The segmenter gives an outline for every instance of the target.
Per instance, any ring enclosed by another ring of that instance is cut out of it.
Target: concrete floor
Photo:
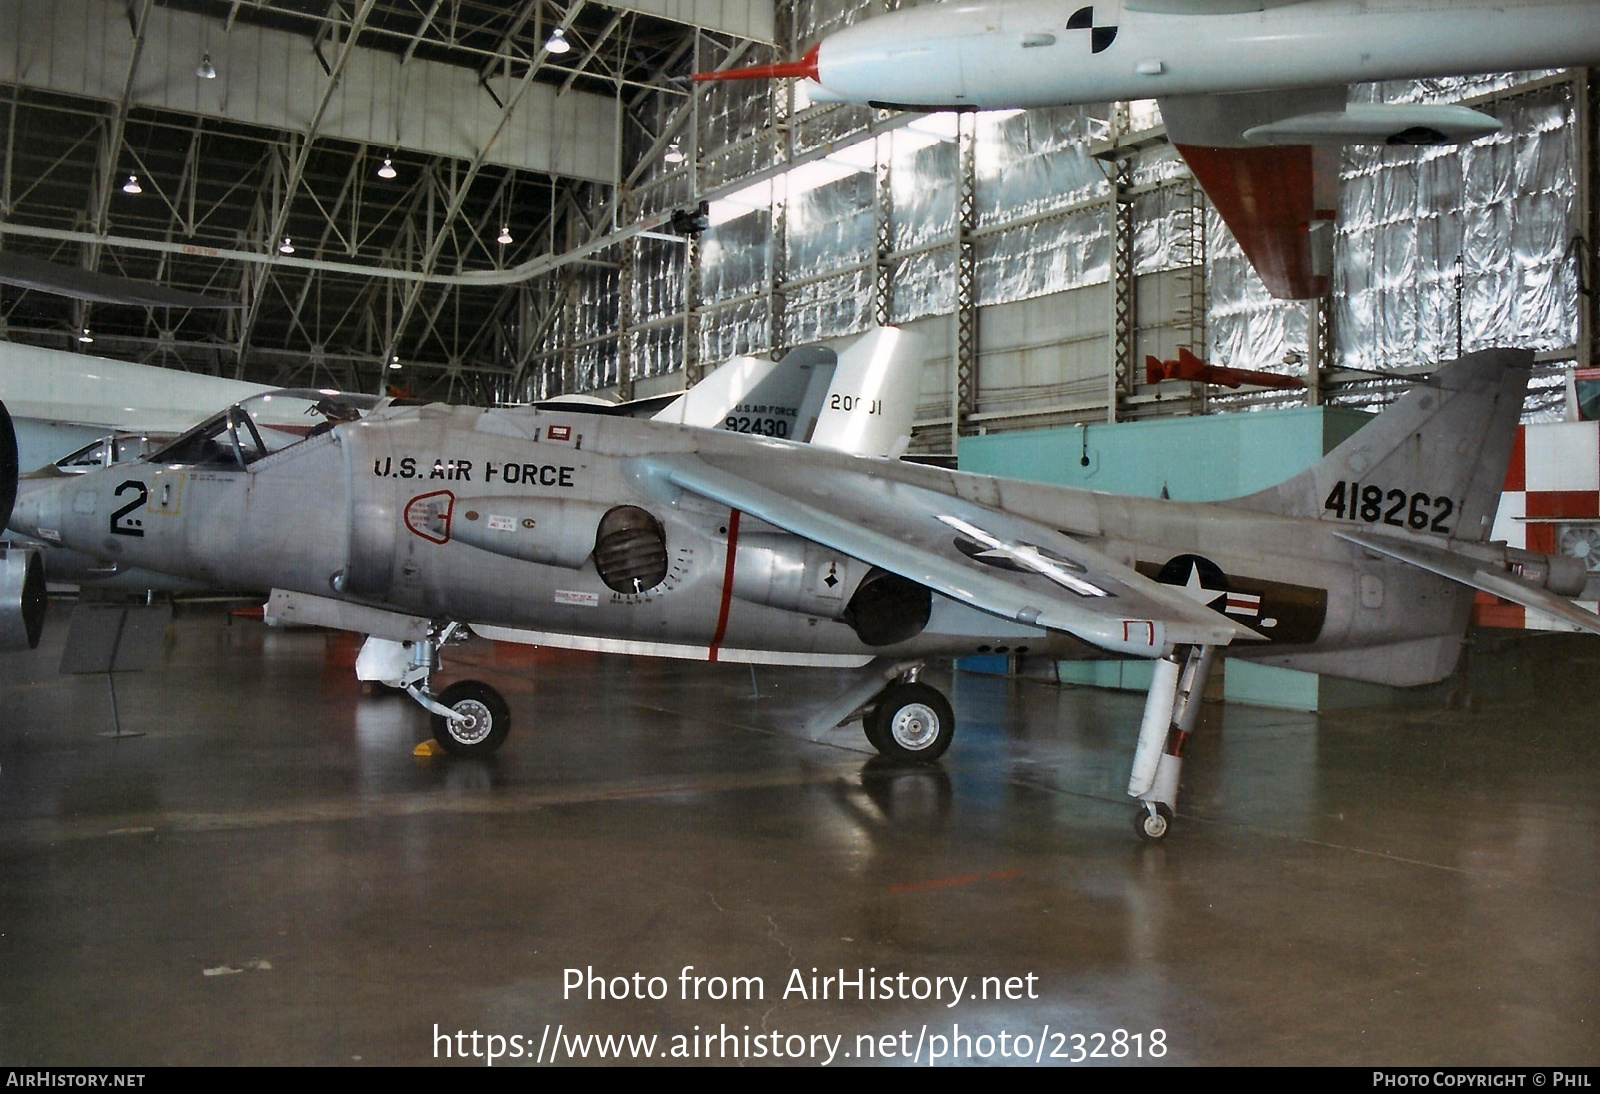
[[[518,1036],[528,1057],[556,1034],[656,1034],[655,1053],[707,1051],[684,1037],[725,1030],[772,1054],[841,1035],[835,1063],[858,1062],[863,1034],[924,1061],[957,1031],[999,1063],[1000,1042],[1073,1058],[1119,1028],[1141,1036],[1145,1063],[1590,1065],[1600,1061],[1600,753],[1594,709],[1600,643],[1565,637],[1478,640],[1464,708],[1305,715],[1209,704],[1190,755],[1177,830],[1164,846],[1140,844],[1123,793],[1141,698],[966,674],[930,676],[950,693],[963,728],[942,766],[901,770],[869,757],[856,731],[813,744],[794,729],[842,679],[836,672],[789,670],[747,668],[480,647],[459,654],[510,694],[513,737],[492,763],[414,758],[426,716],[402,696],[362,697],[352,675],[353,640],[319,631],[280,632],[212,610],[180,612],[159,670],[117,678],[123,725],[146,736],[111,742],[105,678],[56,676],[69,604],[55,603],[41,650],[0,658],[0,1064],[421,1063],[444,1052],[437,1031]],[[968,978],[962,1002],[783,997],[792,971]],[[590,967],[603,976],[660,976],[663,1000],[563,999],[564,969]],[[681,968],[706,977],[762,977],[764,1000],[681,1000]],[[1029,977],[1038,998],[978,1000],[981,977]],[[1165,1056],[1149,1057],[1151,1031],[1162,1030]]]

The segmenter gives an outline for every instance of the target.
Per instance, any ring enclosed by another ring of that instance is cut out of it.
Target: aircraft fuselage
[[[825,38],[816,57],[817,99],[945,108],[1018,108],[1286,88],[1311,88],[1360,82],[1588,64],[1600,55],[1600,6],[1591,1],[1510,3],[1481,0],[1312,0],[1230,15],[1128,10],[1120,3],[1083,4],[1074,0],[959,0],[876,16]]]
[[[851,609],[871,567],[662,482],[644,457],[680,453],[768,462],[825,489],[830,470],[861,469],[862,459],[796,444],[620,418],[432,406],[387,411],[286,449],[243,469],[140,463],[93,472],[19,498],[15,523],[67,547],[215,586],[276,588],[373,605],[412,615],[634,643],[636,651],[731,659],[861,661],[874,656],[958,655],[1003,650],[1067,657],[1102,653],[1063,633],[993,616],[934,593],[925,626],[869,644]],[[1372,557],[1333,537],[1328,522],[1018,482],[881,460],[871,462],[875,476],[1034,518],[1189,594],[1262,634],[1265,643],[1234,643],[1230,656],[1340,649],[1458,634],[1472,595],[1439,578]],[[620,508],[643,510],[660,528],[666,574],[629,590],[600,572],[596,536],[601,519]]]

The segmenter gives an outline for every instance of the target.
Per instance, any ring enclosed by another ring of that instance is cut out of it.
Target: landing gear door
[[[335,591],[358,597],[379,597],[393,586],[400,515],[393,481],[386,470],[394,465],[385,430],[341,430],[346,488],[346,518],[347,536],[344,566],[334,580]]]

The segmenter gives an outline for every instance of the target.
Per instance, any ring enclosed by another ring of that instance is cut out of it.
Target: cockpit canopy
[[[55,462],[55,469],[68,474],[80,474],[121,463],[139,460],[173,440],[172,434],[156,434],[116,433],[96,440]]]
[[[343,393],[324,389],[284,389],[257,395],[232,406],[206,420],[148,458],[152,463],[238,470],[310,438],[330,432],[340,424],[361,420],[382,401],[376,396]]]

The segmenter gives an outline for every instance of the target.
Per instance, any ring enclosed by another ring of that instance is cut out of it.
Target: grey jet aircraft
[[[1582,564],[1488,542],[1532,363],[1531,352],[1492,349],[1439,369],[1311,469],[1259,493],[1215,505],[1117,496],[856,456],[778,439],[556,410],[400,405],[357,396],[283,391],[239,403],[140,463],[80,475],[18,498],[9,524],[18,531],[108,559],[217,585],[269,587],[309,605],[330,605],[390,645],[363,657],[432,712],[434,736],[453,754],[483,754],[501,746],[510,724],[506,701],[485,683],[464,680],[436,695],[428,684],[442,645],[465,624],[484,635],[636,653],[758,663],[835,665],[866,670],[839,698],[836,723],[861,712],[868,741],[888,757],[933,761],[949,747],[955,724],[947,698],[917,676],[927,659],[1006,649],[1054,658],[1143,657],[1157,662],[1128,782],[1141,836],[1162,839],[1172,819],[1182,758],[1208,671],[1218,655],[1404,687],[1438,681],[1454,671],[1476,587],[1600,633],[1600,618],[1568,600],[1584,585]],[[863,403],[846,411],[869,419],[879,408]]]

